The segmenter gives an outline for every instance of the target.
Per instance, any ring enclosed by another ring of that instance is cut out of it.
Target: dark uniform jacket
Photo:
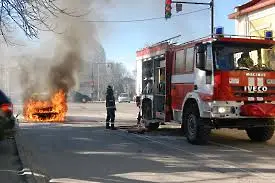
[[[106,95],[106,108],[116,108],[115,103],[115,99],[113,95]]]

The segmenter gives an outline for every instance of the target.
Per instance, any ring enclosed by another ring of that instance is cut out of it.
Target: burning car
[[[25,120],[31,122],[64,122],[67,110],[67,106],[66,95],[64,91],[63,90],[59,90],[51,94],[47,93],[35,93],[28,99],[24,102],[23,112]]]

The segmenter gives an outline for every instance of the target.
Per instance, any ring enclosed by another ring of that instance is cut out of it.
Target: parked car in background
[[[92,98],[86,95],[79,92],[73,92],[72,95],[72,102],[79,102],[86,103],[92,101]]]
[[[126,102],[130,103],[131,100],[129,95],[126,93],[121,93],[118,98],[118,101],[119,103]]]
[[[9,135],[13,132],[13,131],[15,127],[16,118],[14,117],[13,110],[13,105],[11,101],[1,89],[0,91],[0,140],[6,139],[4,138]]]

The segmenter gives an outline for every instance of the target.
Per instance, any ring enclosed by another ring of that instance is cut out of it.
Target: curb
[[[92,104],[93,103],[105,103],[105,101],[93,101],[91,102],[87,102]]]

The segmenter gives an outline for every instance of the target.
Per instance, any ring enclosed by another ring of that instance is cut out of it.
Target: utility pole
[[[93,63],[91,64],[96,64],[97,66],[97,95],[98,101],[100,98],[100,80],[99,82],[100,78],[100,72],[99,65],[112,65],[113,63],[98,62]]]
[[[99,87],[100,89],[99,80],[99,63],[97,63],[97,77],[98,75],[97,80],[97,92],[98,100],[100,100],[100,96]]]
[[[210,4],[211,12],[211,36],[213,39],[214,33],[214,0],[211,0]]]
[[[178,9],[182,10],[182,4],[188,4],[201,5],[205,5],[210,6],[211,16],[211,37],[215,36],[214,35],[214,0],[212,0],[208,3],[191,2],[185,1],[176,1],[166,0],[166,6],[171,7],[172,2],[173,3],[177,5],[177,9],[180,8]],[[169,9],[166,9],[166,14],[168,11],[168,18],[172,17],[171,16],[171,8],[167,8]]]

